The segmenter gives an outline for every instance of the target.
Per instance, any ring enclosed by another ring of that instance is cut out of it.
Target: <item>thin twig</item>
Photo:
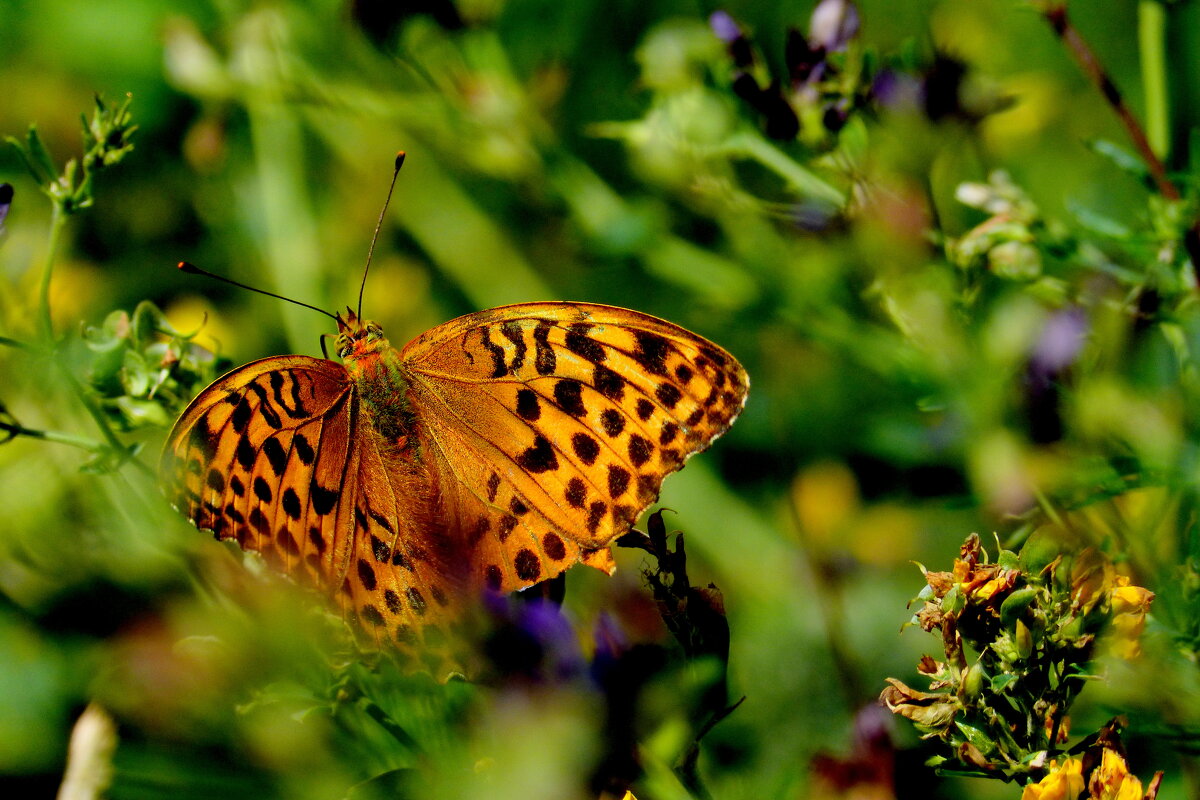
[[[1142,126],[1125,103],[1118,88],[1094,52],[1069,19],[1066,2],[1048,2],[1040,5],[1041,13],[1068,50],[1117,115],[1147,168],[1160,194],[1169,201],[1178,201],[1183,198],[1178,188],[1170,179],[1163,163],[1155,152]],[[1196,219],[1184,236],[1184,246],[1192,263],[1194,272],[1200,277],[1200,219]]]
[[[69,434],[51,431],[28,428],[15,422],[0,421],[0,432],[7,434],[7,438],[0,438],[1,443],[20,436],[68,445],[92,452],[103,452],[109,448],[104,443]]]
[[[1165,167],[1151,146],[1148,138],[1141,125],[1125,103],[1120,92],[1094,52],[1068,18],[1066,2],[1046,4],[1042,10],[1043,15],[1088,77],[1096,86],[1117,115],[1150,173],[1160,193],[1169,200],[1180,200],[1181,196],[1178,189],[1168,178]]]

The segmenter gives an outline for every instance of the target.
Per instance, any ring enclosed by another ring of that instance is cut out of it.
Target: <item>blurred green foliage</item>
[[[1121,712],[1134,773],[1167,772],[1161,798],[1195,796],[1200,541],[1196,535],[1200,318],[1186,239],[1195,219],[1198,13],[1194,3],[1076,1],[1071,16],[1139,118],[1182,197],[1165,197],[1112,111],[1032,4],[1012,0],[861,2],[859,32],[809,28],[812,5],[734,1],[720,8],[673,2],[429,2],[400,9],[380,2],[126,1],[102,4],[17,0],[0,5],[0,132],[19,138],[35,123],[52,166],[80,159],[79,118],[100,94],[111,111],[132,95],[133,148],[86,185],[90,207],[62,222],[37,188],[61,173],[37,155],[33,180],[16,148],[0,148],[0,179],[15,189],[0,239],[0,420],[14,436],[0,451],[0,785],[15,796],[47,796],[60,782],[74,725],[89,702],[116,720],[110,797],[588,797],[605,765],[645,798],[830,796],[846,774],[870,775],[902,796],[1018,797],[1015,785],[936,777],[923,763],[937,751],[904,726],[867,735],[885,676],[915,681],[922,637],[898,632],[921,578],[910,562],[945,565],[971,530],[1015,548],[1037,530],[1065,551],[1096,547],[1157,596],[1140,660],[1102,660],[1071,713],[1080,736]],[[665,485],[668,525],[686,530],[691,584],[719,586],[728,622],[728,675],[675,649],[642,581],[647,555],[620,547],[616,578],[570,572],[565,610],[576,639],[567,678],[444,684],[345,656],[332,622],[301,595],[181,521],[159,497],[150,470],[168,418],[219,364],[286,352],[317,354],[325,322],[310,312],[176,272],[180,260],[326,308],[351,303],[395,150],[409,152],[371,273],[364,308],[398,343],[458,314],[510,302],[571,298],[631,307],[672,320],[729,348],[752,376],[750,403],[730,434]],[[608,654],[666,652],[627,697],[596,677]],[[739,706],[693,747],[708,693],[723,680]],[[692,756],[699,787],[677,765]]]

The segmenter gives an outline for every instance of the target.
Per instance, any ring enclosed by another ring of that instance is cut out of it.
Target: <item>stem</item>
[[[727,155],[741,155],[754,159],[786,180],[800,193],[810,197],[826,201],[840,209],[845,203],[846,199],[843,193],[791,159],[784,153],[759,136],[740,133],[729,137],[720,149]]]
[[[54,336],[52,314],[50,302],[50,290],[53,267],[59,246],[62,231],[65,224],[65,216],[60,202],[54,201],[46,254],[41,278],[39,294],[39,315],[41,319],[42,334],[48,347],[53,348],[54,344]]]
[[[132,458],[128,449],[116,435],[102,411],[90,397],[57,351],[54,335],[53,320],[50,299],[50,291],[53,268],[67,216],[61,202],[54,201],[47,248],[39,290],[39,315],[41,319],[42,335],[50,352],[50,357],[74,393],[94,420],[109,448],[122,455],[122,462],[132,461],[145,471],[149,468]],[[4,343],[19,346],[15,341],[6,339]]]
[[[5,346],[25,350],[34,350],[33,346],[25,342],[4,336],[0,336],[0,346]]]
[[[1166,22],[1166,12],[1160,0],[1140,0],[1138,11],[1138,29],[1140,64],[1145,106],[1147,137],[1150,146],[1158,157],[1165,158],[1170,148],[1169,132],[1170,128],[1164,39]]]
[[[113,430],[102,410],[87,393],[84,387],[71,372],[66,363],[55,355],[53,360],[76,396],[83,405],[100,430],[108,447],[122,456],[121,463],[132,463],[153,476],[153,470],[137,459],[132,457],[129,448],[124,445]]]
[[[92,452],[101,452],[107,449],[107,445],[97,441],[65,433],[27,428],[19,423],[12,423],[0,421],[0,430],[14,437],[23,436],[72,446]]]

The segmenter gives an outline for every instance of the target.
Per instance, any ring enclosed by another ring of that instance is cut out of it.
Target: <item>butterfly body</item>
[[[339,315],[336,351],[343,363],[303,356],[280,356],[251,363],[219,379],[192,402],[168,437],[162,468],[168,494],[195,524],[261,553],[287,574],[326,590],[378,642],[430,645],[445,638],[441,631],[480,590],[514,591],[555,576],[577,561],[611,572],[610,542],[627,531],[657,495],[663,478],[729,428],[745,401],[749,381],[738,362],[718,346],[668,322],[625,309],[587,304],[531,303],[482,311],[439,325],[397,351],[377,324]]]

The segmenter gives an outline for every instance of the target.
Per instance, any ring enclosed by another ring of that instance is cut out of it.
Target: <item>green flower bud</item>
[[[1033,651],[1034,643],[1032,633],[1022,620],[1016,620],[1015,634],[1014,638],[1018,654],[1021,660],[1025,660],[1029,658]]]
[[[987,677],[981,660],[977,660],[965,673],[961,685],[961,695],[963,699],[969,701],[977,699],[979,697],[984,681]]]
[[[1011,593],[1003,602],[1000,609],[1000,618],[1003,625],[1012,631],[1015,624],[1038,595],[1039,590],[1034,587],[1025,587]]]

